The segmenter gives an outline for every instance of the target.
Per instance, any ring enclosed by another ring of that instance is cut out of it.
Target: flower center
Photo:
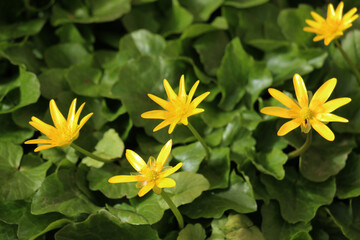
[[[186,103],[186,97],[178,97],[172,101],[173,103],[174,115],[175,115],[181,118],[188,112],[188,107]]]

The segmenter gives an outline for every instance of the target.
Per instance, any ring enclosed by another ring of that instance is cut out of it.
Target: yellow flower
[[[279,107],[265,107],[261,109],[261,113],[279,117],[292,119],[294,120],[289,121],[282,125],[277,134],[281,137],[296,128],[300,126],[303,132],[308,133],[312,127],[315,130],[328,141],[333,141],[335,137],[332,131],[325,124],[329,122],[348,122],[348,120],[333,114],[331,112],[351,101],[351,99],[346,97],[334,99],[326,102],[335,88],[337,81],[335,77],[325,82],[315,93],[309,103],[308,94],[303,80],[299,74],[295,74],[293,78],[293,82],[297,99],[297,103],[295,102],[282,92],[272,88],[268,89],[270,95],[290,109]]]
[[[171,167],[163,171],[164,164],[165,164],[170,154],[172,145],[172,140],[169,140],[163,147],[160,152],[156,160],[152,157],[150,157],[147,164],[145,162],[138,154],[131,150],[127,149],[126,152],[126,157],[129,162],[132,166],[139,174],[137,175],[119,175],[111,177],[107,182],[115,183],[138,182],[136,186],[141,189],[138,193],[139,197],[142,197],[152,189],[155,193],[160,194],[163,188],[170,188],[176,186],[176,182],[172,179],[167,177],[178,170],[182,165],[182,163],[178,163],[175,167]]]
[[[193,85],[188,95],[186,95],[184,77],[182,74],[180,81],[178,94],[177,96],[166,79],[165,78],[163,82],[169,102],[151,94],[148,94],[149,98],[150,98],[159,105],[166,110],[155,110],[146,112],[141,115],[142,118],[151,119],[163,119],[163,121],[153,129],[154,132],[159,130],[169,125],[170,125],[168,132],[170,134],[172,133],[176,125],[180,123],[187,125],[189,120],[187,118],[193,115],[198,114],[205,110],[197,107],[210,93],[210,92],[203,93],[203,94],[197,97],[192,101],[194,94],[199,83],[199,80]]]
[[[317,13],[312,11],[311,14],[315,21],[308,19],[307,18],[306,22],[309,26],[302,29],[307,32],[311,32],[317,34],[313,40],[314,41],[319,41],[324,39],[324,44],[327,45],[333,40],[338,37],[343,35],[343,31],[351,27],[353,22],[358,18],[358,14],[354,15],[358,8],[353,8],[349,11],[343,16],[343,10],[344,6],[343,2],[340,2],[335,11],[332,4],[328,4],[327,18],[325,19]]]
[[[93,113],[88,114],[81,120],[79,125],[78,122],[80,115],[85,103],[82,104],[79,109],[75,113],[76,105],[76,99],[73,100],[70,107],[67,121],[59,110],[54,100],[52,98],[49,105],[50,109],[50,113],[55,127],[45,123],[37,118],[33,116],[29,124],[47,136],[50,139],[34,139],[26,141],[25,144],[45,144],[38,147],[34,150],[36,152],[47,149],[55,147],[64,147],[69,146],[72,142],[78,138],[80,130],[92,115]]]

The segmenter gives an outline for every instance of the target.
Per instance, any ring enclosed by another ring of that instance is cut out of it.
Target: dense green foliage
[[[112,240],[173,239],[309,240],[331,240],[360,239],[360,159],[359,155],[360,111],[360,88],[350,68],[334,44],[325,47],[322,42],[313,43],[314,34],[304,32],[305,19],[310,18],[310,10],[326,15],[326,1],[276,0],[13,0],[0,3],[0,239]],[[279,105],[265,90],[271,86],[294,96],[292,77],[296,72],[303,76],[309,91],[314,91],[328,79],[336,76],[338,83],[331,97],[351,97],[353,102],[334,112],[348,119],[349,123],[329,123],[336,136],[335,142],[328,142],[315,132],[312,147],[299,158],[288,159],[287,153],[302,145],[306,137],[298,128],[284,137],[277,137],[276,132],[285,120],[260,114],[259,109],[264,106]],[[132,149],[146,160],[151,156],[156,157],[163,144],[173,138],[174,146],[168,163],[173,166],[181,160],[183,167],[171,177],[177,181],[177,187],[165,189],[184,217],[186,227],[179,231],[176,220],[163,199],[152,192],[139,199],[135,183],[111,184],[106,181],[112,176],[134,172],[124,155],[124,149]],[[207,91],[212,92],[200,106],[205,112],[188,119],[205,139],[211,150],[211,158],[205,162],[205,151],[185,126],[180,124],[170,137],[166,128],[154,133],[152,130],[160,120],[141,119],[141,113],[160,108],[147,97],[148,92],[166,99],[162,81],[165,77],[176,90],[181,74],[185,75],[187,91],[199,79],[198,95]],[[103,157],[114,159],[105,164],[79,154],[72,148],[55,148],[34,153],[35,145],[23,145],[24,140],[40,137],[40,133],[28,124],[32,115],[52,125],[48,106],[49,100],[54,99],[65,116],[73,98],[86,103],[82,116],[91,112],[95,113],[81,131],[76,144]],[[340,40],[342,45],[356,65],[360,68],[360,20],[358,19]],[[345,11],[360,6],[359,1],[345,0]]]

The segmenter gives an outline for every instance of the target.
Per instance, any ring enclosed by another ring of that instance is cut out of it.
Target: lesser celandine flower
[[[148,193],[152,188],[155,193],[159,194],[162,192],[162,188],[170,188],[176,186],[176,182],[172,179],[167,177],[178,170],[182,165],[182,163],[178,163],[175,167],[165,168],[164,170],[164,166],[170,154],[172,145],[172,140],[169,140],[163,147],[160,152],[156,160],[152,157],[150,157],[147,164],[145,162],[138,154],[131,150],[127,149],[126,152],[126,157],[129,162],[132,166],[139,174],[133,175],[119,175],[112,177],[108,180],[111,183],[137,182],[137,187],[142,189],[137,193],[141,197]]]
[[[331,2],[328,6],[327,14],[327,18],[325,19],[317,13],[312,11],[311,14],[314,20],[307,19],[306,22],[310,27],[305,27],[303,30],[307,32],[311,32],[317,34],[313,40],[314,41],[319,41],[324,40],[324,44],[327,45],[333,40],[338,37],[343,35],[343,31],[351,27],[353,22],[358,18],[358,14],[354,15],[357,11],[357,9],[353,8],[349,11],[343,16],[343,11],[344,5],[341,1],[335,10]]]
[[[299,74],[295,74],[293,78],[293,82],[296,94],[297,102],[294,101],[289,97],[283,93],[273,88],[268,89],[270,95],[287,107],[288,109],[280,107],[265,107],[260,110],[263,114],[292,119],[281,126],[277,134],[281,137],[296,128],[300,126],[303,132],[308,133],[312,128],[328,141],[333,141],[335,137],[332,131],[325,124],[329,122],[348,122],[348,120],[331,113],[338,108],[350,102],[352,100],[346,97],[334,99],[326,102],[336,86],[337,80],[333,78],[325,82],[315,93],[309,103],[309,99],[306,87],[303,80]]]
[[[84,102],[76,112],[76,99],[73,100],[69,109],[68,116],[66,120],[58,108],[54,100],[52,98],[49,105],[50,109],[50,113],[55,127],[43,122],[37,118],[33,116],[29,124],[47,136],[50,139],[34,139],[26,141],[25,144],[44,144],[33,150],[36,152],[47,149],[55,147],[65,147],[69,146],[72,142],[78,138],[80,130],[89,119],[93,113],[91,113],[82,118],[78,125],[79,118],[85,104]]]
[[[152,100],[161,106],[165,110],[155,110],[146,112],[141,115],[142,118],[151,119],[162,119],[163,121],[153,129],[154,132],[159,130],[169,125],[170,125],[168,133],[171,134],[177,124],[181,123],[188,126],[188,117],[193,115],[198,114],[205,110],[197,107],[211,92],[206,92],[192,100],[197,87],[199,83],[199,80],[193,85],[188,95],[186,94],[185,87],[184,75],[182,75],[180,81],[178,94],[177,96],[166,79],[165,78],[163,82],[166,93],[169,100],[169,102],[156,96],[151,94],[147,94]]]

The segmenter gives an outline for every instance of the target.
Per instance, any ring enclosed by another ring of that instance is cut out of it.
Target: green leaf
[[[226,210],[230,209],[235,211],[239,213],[246,213],[253,212],[257,210],[257,205],[253,195],[252,189],[251,185],[233,172],[231,175],[231,179],[230,188],[226,190],[218,191],[206,192],[189,205],[184,206],[181,210],[187,216],[193,219],[200,218],[218,218],[222,216]]]
[[[281,28],[282,32],[287,40],[294,42],[300,45],[302,45],[312,42],[313,34],[303,31],[304,27],[308,26],[305,21],[307,19],[312,19],[310,12],[314,9],[309,6],[304,4],[300,4],[297,9],[285,9],[280,12],[278,19],[278,23]]]
[[[91,56],[85,48],[83,44],[77,43],[63,43],[61,44],[53,45],[45,50],[44,55],[44,59],[46,63],[49,68],[67,68],[88,59]]]
[[[20,67],[24,67],[27,70],[32,72],[37,73],[39,72],[42,64],[39,60],[37,55],[35,54],[36,50],[33,49],[33,45],[29,43],[28,44],[20,43],[22,44],[11,45],[2,51],[0,51],[0,56],[2,56],[7,59],[12,63],[10,64],[16,65]]]
[[[211,127],[216,128],[222,127],[226,125],[234,119],[238,114],[238,112],[234,111],[230,112],[226,112],[217,107],[215,104],[211,103],[204,103],[203,102],[202,107],[205,111],[201,114],[201,117],[206,124]]]
[[[114,184],[108,182],[108,179],[116,175],[130,175],[130,171],[131,172],[135,171],[132,169],[122,167],[121,169],[118,165],[110,163],[105,165],[101,168],[90,168],[87,178],[89,182],[90,189],[94,191],[98,190],[102,192],[106,197],[114,199],[118,199],[127,196],[127,198],[132,198],[137,195],[139,189],[136,188],[135,183],[122,183]]]
[[[343,49],[355,65],[355,66],[359,66],[360,62],[360,56],[359,58],[360,48],[359,44],[360,35],[360,31],[357,29],[353,29],[355,30],[350,31],[342,38],[341,45]],[[341,52],[338,48],[336,48],[333,57],[334,60],[336,65],[337,66],[342,69],[347,69],[345,70],[353,71],[352,70],[348,63],[345,59]]]
[[[11,225],[4,223],[1,220],[0,222],[0,239],[5,240],[13,240],[17,239],[17,233],[16,235],[17,229],[17,225]]]
[[[26,155],[21,159],[23,153],[22,148],[18,146],[11,143],[6,142],[2,142],[0,145],[0,156],[1,160],[0,167],[0,171],[1,175],[0,180],[0,191],[1,195],[4,199],[8,201],[13,200],[19,200],[24,199],[32,195],[41,185],[46,175],[47,170],[51,166],[51,162],[46,162],[41,165],[41,160],[33,155]]]
[[[186,8],[191,12],[194,17],[194,21],[207,21],[212,13],[217,9],[220,7],[224,0],[179,0],[180,4]]]
[[[141,29],[133,32],[121,38],[119,45],[119,50],[131,57],[136,58],[140,56],[149,56],[160,55],[165,48],[166,44],[164,38],[159,35],[154,34],[146,30]]]
[[[258,99],[259,95],[267,88],[271,86],[272,82],[272,76],[270,72],[266,67],[266,65],[262,62],[255,62],[250,71],[249,76],[248,83],[246,87],[246,91],[250,94],[251,104],[255,103]]]
[[[204,240],[206,237],[205,231],[202,226],[198,223],[194,224],[187,224],[179,233],[177,240],[187,240],[189,239]]]
[[[25,212],[27,206],[25,202],[23,201],[5,201],[0,198],[0,220],[8,224],[18,224],[21,217]]]
[[[163,35],[167,36],[171,34],[180,33],[192,23],[193,19],[193,17],[191,13],[190,13],[184,8],[179,4],[178,0],[172,0],[171,2],[171,6],[168,7],[166,12],[165,13],[165,17],[162,21],[163,25],[161,31]],[[170,4],[169,2],[164,1],[166,4]]]
[[[294,73],[299,73],[297,74],[303,75],[307,74],[311,72],[316,68],[322,67],[327,57],[327,53],[323,50],[316,49],[312,49],[300,50],[296,44],[292,44],[289,48],[282,48],[275,51],[270,52],[265,55],[265,60],[268,68],[273,75],[273,82],[276,84],[280,84],[284,82],[284,81],[293,77]]]
[[[102,157],[109,160],[117,158],[121,158],[124,150],[124,144],[117,132],[113,129],[108,129],[104,134],[102,138],[97,144],[95,147],[95,152],[92,153],[96,155]],[[85,164],[89,166],[93,166],[98,168],[102,166],[104,163],[93,159],[89,157],[86,157],[81,161]]]
[[[43,183],[40,188],[33,197],[31,209],[31,213],[36,215],[48,213],[53,212],[58,212],[70,217],[74,217],[79,215],[83,213],[92,213],[96,212],[99,208],[89,201],[76,185],[76,180],[74,172],[72,170],[64,169],[60,169],[59,171],[54,173],[47,177]]]
[[[296,223],[301,221],[308,222],[315,217],[317,209],[321,206],[332,203],[336,190],[334,177],[324,182],[318,183],[311,182],[303,177],[298,173],[294,169],[290,167],[286,169],[286,173],[285,178],[281,181],[276,180],[272,177],[265,175],[261,175],[261,180],[272,199],[276,199],[279,203],[282,217],[289,223]]]
[[[76,164],[79,158],[79,157],[77,154],[76,150],[71,147],[62,148],[56,147],[57,148],[52,148],[44,150],[41,151],[42,157],[47,160],[48,160],[57,165],[61,163],[61,161],[66,160],[74,164]]]
[[[39,76],[40,87],[41,93],[42,96],[48,99],[55,99],[63,92],[70,90],[68,83],[66,82],[65,75],[67,72],[67,70],[54,68],[55,69],[47,69],[42,72]]]
[[[139,198],[134,198],[130,200],[131,205],[126,203],[118,204],[112,207],[111,206],[107,206],[110,212],[120,219],[122,223],[123,222],[129,223],[134,225],[138,225],[149,224],[151,225],[159,221],[163,216],[165,210],[160,206],[159,201],[155,194],[147,194],[146,196]]]
[[[91,23],[112,21],[120,17],[124,14],[130,11],[130,0],[92,0],[85,3],[78,2],[74,2],[70,4],[69,8],[62,8],[63,4],[57,3],[55,4],[52,10],[51,20],[52,24],[56,26],[67,23]]]
[[[225,0],[224,5],[233,6],[233,7],[242,8],[249,8],[263,4],[269,1],[270,0]]]
[[[205,72],[212,76],[215,76],[220,65],[225,52],[225,49],[229,41],[229,38],[225,31],[213,31],[206,33],[198,38],[197,38],[193,45],[200,57],[200,59],[204,67]]]
[[[140,239],[155,240],[159,240],[157,233],[150,225],[137,226],[122,222],[114,216],[105,210],[100,210],[99,213],[89,216],[89,218],[82,222],[78,223],[69,224],[60,230],[56,233],[56,239],[59,240],[77,239],[78,240],[89,240],[89,236],[93,236],[100,240],[118,239],[123,240],[136,240]]]
[[[0,100],[1,98],[0,107],[0,113],[7,113],[12,112],[22,107],[36,102],[40,96],[40,86],[37,78],[35,74],[28,72],[22,68],[19,68],[20,70],[19,74],[14,80],[10,81],[5,81],[5,84],[0,85]]]
[[[46,21],[45,19],[39,19],[41,18],[38,19],[28,20],[24,22],[17,22],[13,24],[9,24],[0,26],[0,30],[1,34],[0,37],[0,41],[4,41],[14,39],[31,35],[36,35],[43,27]]]
[[[240,214],[230,214],[227,218],[223,217],[219,219],[214,219],[211,224],[212,230],[212,234],[208,240],[226,239],[230,239],[253,240],[265,240],[263,235],[256,225],[255,226],[247,216]]]
[[[360,206],[360,202],[359,198],[355,198],[350,200],[351,201],[349,206],[348,206],[341,202],[335,203],[334,203],[329,207],[328,212],[336,224],[341,230],[344,235],[350,240],[356,240],[360,238],[360,233],[359,226],[360,228],[359,219],[359,214],[358,210]]]
[[[264,173],[272,176],[278,180],[282,180],[284,178],[285,174],[284,168],[283,166],[286,162],[288,159],[287,155],[277,148],[273,148],[271,152],[263,153],[265,152],[256,153],[255,157],[252,161],[252,162],[258,170]]]
[[[225,55],[222,60],[220,67],[217,72],[218,82],[220,88],[222,93],[222,97],[219,106],[227,111],[232,110],[245,94],[245,87],[248,81],[249,72],[254,63],[254,61],[252,57],[246,53],[241,44],[239,38],[235,38],[228,44],[225,51]]]
[[[341,169],[344,168],[347,159],[352,150],[356,145],[353,139],[346,137],[347,138],[336,137],[335,141],[333,142],[326,141],[322,138],[318,141],[312,143],[310,147],[305,153],[300,156],[300,171],[303,176],[311,181],[315,182],[319,182],[326,181],[330,177],[338,174]]]
[[[1,114],[0,117],[0,126],[1,124],[0,133],[0,141],[5,142],[7,141],[10,142],[18,144],[22,144],[25,140],[29,139],[33,134],[33,131],[29,129],[25,129],[18,126],[14,124],[14,122],[12,119],[10,114]]]
[[[171,175],[171,178],[176,181],[176,187],[170,188],[165,189],[166,192],[177,207],[192,202],[198,197],[202,194],[202,192],[209,189],[209,182],[200,174],[189,172],[179,172]],[[160,204],[163,209],[168,209],[169,207],[165,201],[161,197]]]
[[[63,218],[62,214],[54,213],[46,214],[37,216],[33,215],[29,212],[26,212],[21,218],[19,222],[18,234],[19,240],[34,240],[48,232],[52,230],[60,228],[67,224],[71,222],[69,219]]]
[[[279,207],[277,203],[272,201],[268,204],[264,204],[261,209],[262,219],[263,219],[261,228],[267,240],[288,240],[290,239],[294,240],[299,238],[294,238],[300,233],[307,233],[312,229],[310,223],[299,222],[295,224],[291,224],[285,221],[281,216]]]
[[[223,188],[227,188],[228,184],[230,169],[230,152],[229,148],[222,147],[220,148],[215,148],[211,150],[210,157],[204,164],[200,169],[199,172],[209,181],[210,185],[210,189]]]
[[[351,198],[360,196],[360,177],[359,172],[360,170],[359,155],[355,154],[351,154],[347,160],[345,168],[341,170],[339,174],[336,177],[337,192],[336,194],[338,198],[343,199]]]
[[[201,163],[205,157],[205,151],[203,147],[200,143],[201,142],[195,142],[195,143],[184,146],[180,146],[175,148],[172,150],[172,154],[174,158],[183,163],[182,168],[183,171],[192,172],[197,172]]]

